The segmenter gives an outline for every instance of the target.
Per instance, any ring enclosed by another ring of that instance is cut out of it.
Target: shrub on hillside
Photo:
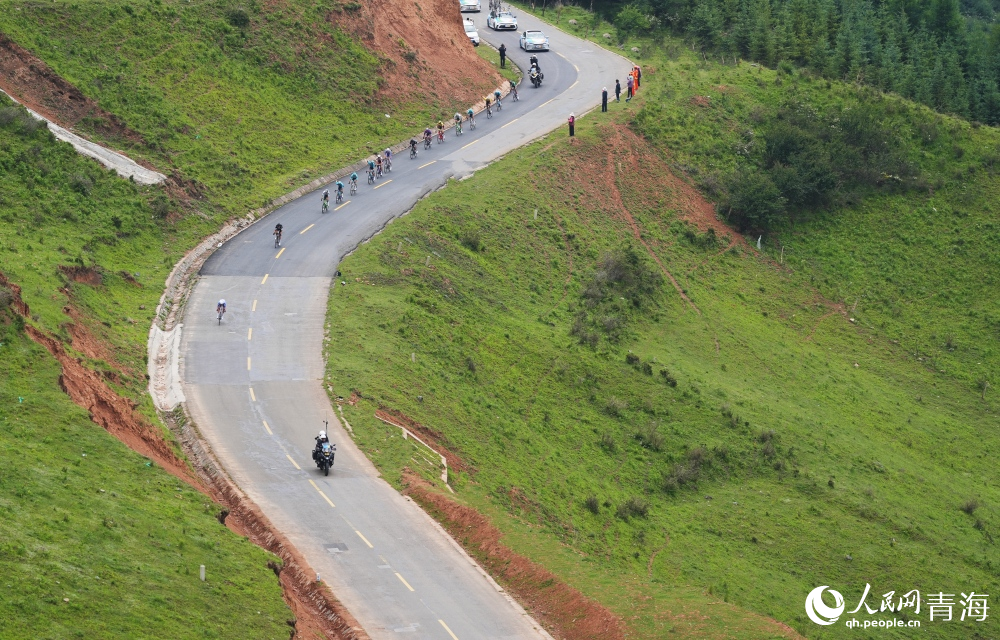
[[[602,336],[611,342],[619,342],[624,336],[631,318],[653,306],[655,295],[662,285],[662,275],[648,264],[646,258],[630,245],[623,249],[605,254],[599,262],[581,294],[582,309],[574,320],[570,333],[579,339],[580,343],[596,347]]]

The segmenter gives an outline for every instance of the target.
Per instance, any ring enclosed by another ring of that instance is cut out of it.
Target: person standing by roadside
[[[621,87],[620,83],[618,79],[616,79],[615,86],[615,98],[616,102],[620,102]]]
[[[569,134],[570,138],[575,136],[575,116],[572,112],[568,118]]]
[[[635,67],[636,89],[640,86],[641,82],[641,69],[637,64]]]
[[[608,100],[608,92],[606,86],[602,91],[602,112],[607,112]]]
[[[626,102],[629,102],[633,96],[633,89],[634,77],[630,73],[627,77],[627,84],[626,82],[627,90],[627,95]]]
[[[500,67],[505,69],[506,51],[506,46],[502,43],[499,48],[500,62]]]

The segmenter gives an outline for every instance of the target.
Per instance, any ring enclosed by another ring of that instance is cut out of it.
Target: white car
[[[502,11],[498,13],[492,11],[487,19],[487,26],[495,30],[517,30],[517,24],[516,17],[508,11]]]
[[[460,12],[481,12],[481,0],[460,0]]]
[[[519,41],[520,48],[526,51],[536,50],[549,51],[549,40],[540,30],[526,30],[521,34]]]
[[[466,19],[464,22],[464,28],[467,35],[474,46],[480,46],[480,38],[477,31],[475,24],[472,20]]]

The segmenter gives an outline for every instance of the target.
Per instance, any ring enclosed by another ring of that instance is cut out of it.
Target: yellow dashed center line
[[[285,249],[285,247],[283,247],[278,253],[275,258],[276,259],[280,258],[280,256],[284,253]]]
[[[439,619],[438,621],[447,632],[452,639],[453,640],[458,640],[457,636],[456,636],[448,626],[443,620]]]
[[[430,165],[436,163],[436,161],[432,161],[418,167],[418,169],[421,169]]]
[[[248,356],[247,359],[247,369],[248,371],[251,370],[251,357]]]
[[[252,307],[252,312],[255,312],[257,304],[257,301],[256,298],[253,302]]]
[[[247,338],[249,342],[252,338],[252,327],[250,328],[248,328],[248,336]]]
[[[466,148],[478,142],[480,140],[478,139],[467,144],[460,148],[462,149]]]
[[[390,180],[387,180],[376,186],[372,188],[374,189],[378,189],[392,182],[391,178]]]
[[[296,469],[301,470],[301,467],[292,459],[290,455],[286,454],[286,458],[291,462]]]
[[[361,532],[356,530],[356,534],[362,539],[369,548],[373,548],[373,546]]]
[[[335,508],[335,505],[326,495],[315,483],[314,481],[310,479],[309,482],[332,508]]]
[[[273,433],[270,428],[267,422],[265,421],[263,421],[263,425],[266,431],[267,431],[269,435],[273,435]]]
[[[556,98],[553,98],[539,106],[538,108],[544,107],[546,105],[553,101]]]
[[[256,402],[255,394],[253,388],[249,388],[249,393],[252,401],[255,402]]]
[[[265,274],[265,275],[261,283],[263,285],[267,280],[269,276],[269,274]]]
[[[400,581],[406,586],[409,591],[413,592],[414,590],[404,578],[397,572],[395,574]]]
[[[315,226],[315,224],[310,224],[310,225],[301,231],[300,234],[301,235],[303,234]]]
[[[512,120],[506,124],[499,128],[502,129],[506,127],[509,126],[518,120],[520,119],[518,118],[514,118],[516,119]]]
[[[577,85],[579,81],[580,80],[577,80],[568,88],[571,89]]]
[[[336,211],[342,208],[351,202],[349,199],[348,201],[346,201],[342,204],[338,206],[333,210]]]

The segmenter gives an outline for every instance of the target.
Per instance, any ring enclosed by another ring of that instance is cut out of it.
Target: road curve
[[[521,12],[520,28],[542,28],[550,37],[552,52],[538,54],[546,79],[539,89],[523,83],[518,103],[508,99],[491,120],[480,114],[477,129],[420,151],[417,160],[400,153],[390,174],[372,187],[361,182],[359,193],[324,215],[316,192],[286,205],[219,248],[205,264],[186,306],[180,346],[182,384],[189,412],[228,473],[299,550],[373,639],[405,637],[458,640],[548,637],[538,624],[489,578],[429,516],[385,482],[341,426],[322,385],[324,324],[328,293],[341,257],[406,211],[423,195],[558,127],[564,127],[570,111],[578,115],[599,103],[601,88],[627,73],[629,62],[597,46],[555,30]],[[314,468],[310,455],[314,436],[326,420],[338,451],[334,470],[326,478]],[[489,33],[482,13],[475,18],[481,36],[493,44],[506,43],[509,56],[524,69],[528,56],[518,48],[518,33]],[[271,230],[279,221],[286,230],[281,249],[274,248]],[[220,325],[213,311],[219,298],[226,298],[229,311]]]

